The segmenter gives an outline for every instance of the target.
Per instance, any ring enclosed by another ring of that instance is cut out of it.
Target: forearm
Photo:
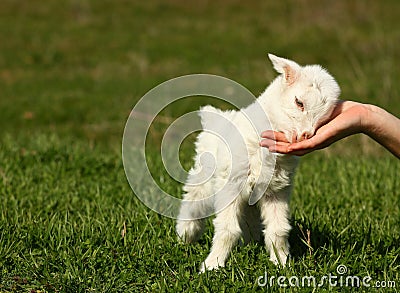
[[[383,109],[373,105],[366,105],[368,109],[367,113],[363,120],[363,132],[385,147],[398,158],[400,158],[400,119],[391,114]]]

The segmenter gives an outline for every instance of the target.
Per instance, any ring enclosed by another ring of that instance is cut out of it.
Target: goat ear
[[[268,54],[268,56],[272,63],[276,71],[284,75],[286,82],[289,85],[293,84],[297,79],[298,78],[301,67],[295,62],[284,58],[278,57],[272,54]]]

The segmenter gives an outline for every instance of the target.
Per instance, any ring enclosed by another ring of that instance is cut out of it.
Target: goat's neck
[[[267,115],[271,123],[274,130],[280,131],[284,130],[280,128],[280,117],[282,117],[282,109],[281,102],[280,98],[282,94],[282,81],[280,75],[271,83],[261,95],[258,99],[259,104],[261,105],[264,111]]]

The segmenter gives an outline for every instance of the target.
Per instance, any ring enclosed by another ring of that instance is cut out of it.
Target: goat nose
[[[311,131],[306,131],[302,132],[302,133],[299,138],[299,141],[303,141],[304,140],[312,137],[314,133]]]

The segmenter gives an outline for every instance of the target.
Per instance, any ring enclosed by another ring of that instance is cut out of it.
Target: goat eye
[[[304,106],[303,102],[298,99],[299,98],[295,97],[295,102],[297,107],[301,109],[301,111],[304,111]]]

